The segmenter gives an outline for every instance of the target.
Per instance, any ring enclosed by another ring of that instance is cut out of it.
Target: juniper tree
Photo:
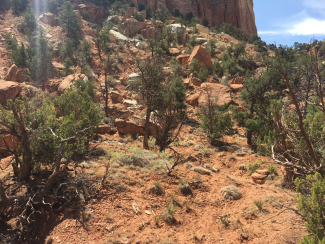
[[[70,1],[65,1],[61,7],[59,8],[60,10],[61,15],[57,18],[59,23],[66,32],[68,37],[70,37],[76,40],[78,39],[78,35],[81,30],[81,25],[79,20],[78,15],[73,9],[73,6]]]

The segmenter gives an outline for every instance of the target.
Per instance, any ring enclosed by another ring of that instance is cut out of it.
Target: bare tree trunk
[[[149,150],[148,142],[149,132],[150,119],[151,111],[151,105],[150,103],[147,109],[146,121],[145,126],[145,130],[143,142],[143,148]]]

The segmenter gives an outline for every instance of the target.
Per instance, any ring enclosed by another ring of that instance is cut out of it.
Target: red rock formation
[[[147,5],[148,3],[154,10],[158,7],[158,3],[161,2],[165,6],[166,6],[171,13],[174,13],[175,9],[178,9],[183,16],[191,12],[196,16],[200,18],[201,22],[206,18],[209,22],[210,25],[218,25],[222,23],[229,23],[237,27],[242,29],[248,33],[253,33],[257,34],[257,29],[255,23],[255,15],[253,9],[253,0],[195,0],[197,1],[189,0],[131,0],[137,8],[139,4]]]

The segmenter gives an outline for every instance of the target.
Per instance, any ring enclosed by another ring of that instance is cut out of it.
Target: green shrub
[[[306,179],[302,179],[296,178],[295,183],[297,192],[302,194],[297,194],[298,203],[297,204],[298,209],[304,218],[306,222],[306,229],[310,235],[305,237],[300,243],[302,244],[325,243],[325,224],[324,220],[325,204],[325,181],[323,177],[318,173],[314,175],[309,175]]]
[[[200,72],[199,70],[197,77],[198,75],[198,78],[202,81],[204,81],[208,78],[209,74],[209,73],[205,65],[205,64],[202,63],[201,65]]]
[[[277,175],[278,173],[278,169],[273,165],[269,165],[268,167],[268,171],[272,174],[273,174]]]
[[[4,38],[5,39],[6,47],[11,50],[17,50],[18,46],[18,42],[15,36],[14,36],[9,33],[7,33]]]
[[[189,41],[189,44],[193,47],[197,46],[198,44],[197,38],[194,36],[193,35]]]
[[[88,12],[86,10],[83,15],[83,19],[87,21],[89,21],[89,19],[90,17]]]
[[[68,57],[66,57],[63,64],[64,65],[64,69],[63,69],[66,76],[73,72],[73,71],[70,67],[72,66],[72,62],[70,58]]]
[[[248,173],[251,174],[255,172],[256,170],[261,169],[260,163],[258,162],[256,162],[252,164],[253,163],[251,163],[247,165]]]

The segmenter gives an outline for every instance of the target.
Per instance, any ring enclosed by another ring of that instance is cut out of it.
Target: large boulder
[[[239,90],[243,89],[243,85],[241,84],[231,84],[230,86],[231,90],[235,93],[241,91]]]
[[[179,49],[175,48],[169,48],[167,53],[169,57],[170,56],[178,56],[182,53],[181,52]]]
[[[200,34],[204,34],[209,35],[210,33],[209,29],[199,24],[197,24],[196,27],[198,30]]]
[[[53,13],[47,12],[49,13],[43,13],[40,17],[40,21],[41,21],[45,24],[47,24],[53,27],[53,26],[57,26],[58,24],[55,18],[56,17]]]
[[[14,63],[9,69],[5,77],[3,78],[7,81],[16,81],[16,75],[18,71],[18,68]]]
[[[106,20],[105,22],[111,22],[115,24],[119,23],[118,22],[118,20],[119,20],[117,15],[111,15],[113,16],[109,16]]]
[[[120,41],[124,42],[128,42],[130,40],[127,37],[116,31],[112,30],[109,31],[109,36],[112,41],[116,41],[116,42]]]
[[[228,86],[220,85],[222,84],[210,83],[204,83],[200,86],[202,91],[199,97],[198,102],[200,106],[207,105],[208,100],[207,93],[207,92],[211,93],[211,98],[214,103],[218,106],[222,106],[226,103],[227,104],[231,104],[232,102],[231,94],[231,90]]]
[[[72,86],[74,81],[76,78],[74,74],[67,76],[60,84],[58,88],[58,90],[59,94],[63,94],[65,90],[66,90]]]
[[[131,37],[140,32],[141,32],[141,30],[145,29],[147,25],[146,23],[137,21],[133,19],[127,19],[123,25],[125,33],[126,36],[130,36]]]
[[[142,29],[141,31],[141,35],[142,35],[144,39],[159,39],[161,37],[163,29],[161,28],[147,27],[146,29]]]
[[[8,81],[0,80],[0,104],[5,105],[7,101],[7,100],[15,98],[17,95],[22,89],[17,82]]]
[[[211,55],[207,50],[200,46],[196,46],[193,50],[189,58],[188,63],[189,65],[194,57],[196,59],[201,63],[204,63],[208,69],[209,68],[212,67],[213,63],[212,62]]]
[[[126,121],[122,119],[116,119],[115,122],[116,127],[119,134],[130,134],[135,135],[133,134],[138,134],[142,135],[144,132],[144,128],[140,126],[135,123],[130,121]]]
[[[172,33],[180,32],[182,33],[186,33],[186,27],[185,27],[180,24],[171,24],[166,26],[168,29],[168,27],[171,28]]]
[[[251,175],[251,177],[253,181],[254,182],[258,184],[264,184],[266,181],[269,174],[270,173],[266,170],[257,170],[256,172]]]
[[[84,16],[84,14],[86,11],[89,15],[89,21],[92,22],[101,23],[103,20],[105,16],[104,9],[103,7],[96,6],[96,5],[90,2],[84,2],[83,4],[79,4],[78,7],[78,11],[79,9],[80,16]]]
[[[98,128],[97,129],[97,133],[102,134],[109,134],[111,131],[111,127],[109,125],[105,124],[100,124]]]
[[[198,104],[198,100],[200,96],[201,92],[199,92],[197,93],[189,96],[185,99],[186,103],[187,103],[191,105]]]

